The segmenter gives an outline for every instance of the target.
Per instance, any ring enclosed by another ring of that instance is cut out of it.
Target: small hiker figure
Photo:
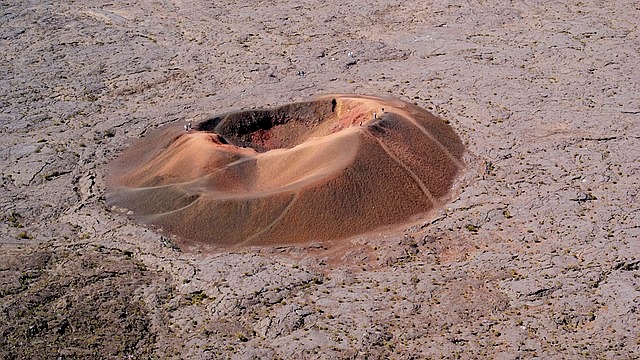
[[[190,131],[192,127],[191,122],[188,122],[190,123],[184,125],[184,128],[186,132],[189,132]]]

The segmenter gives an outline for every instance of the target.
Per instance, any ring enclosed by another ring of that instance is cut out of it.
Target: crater
[[[443,120],[412,104],[393,98],[332,94],[303,102],[290,104],[271,109],[230,112],[198,123],[186,132],[182,124],[170,124],[136,141],[108,166],[106,199],[109,206],[126,209],[139,222],[155,226],[175,235],[185,244],[205,244],[219,246],[280,245],[339,240],[382,229],[390,229],[414,221],[427,219],[433,211],[448,201],[453,183],[465,167],[463,160],[465,149],[458,136]]]

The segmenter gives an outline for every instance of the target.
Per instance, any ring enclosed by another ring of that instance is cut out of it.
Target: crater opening
[[[226,246],[298,244],[309,242],[343,239],[384,227],[396,226],[429,214],[448,200],[453,182],[463,169],[464,146],[451,128],[440,119],[412,104],[392,98],[332,94],[304,102],[290,104],[271,109],[230,112],[201,122],[186,131],[178,124],[170,124],[137,141],[110,164],[107,179],[107,205],[130,210],[134,218],[143,223],[157,226],[176,235],[186,243],[201,243]]]
[[[311,101],[290,104],[269,110],[262,109],[233,112],[215,117],[198,124],[194,129],[218,134],[222,141],[241,147],[251,148],[261,153],[270,150],[291,148],[301,144],[313,137],[325,136],[351,126],[361,125],[368,120],[371,115],[361,109],[357,109],[357,103],[341,102],[342,107],[338,109],[338,101],[334,98],[324,98]],[[345,113],[353,112],[350,117],[341,119]]]
[[[217,133],[229,143],[238,146],[252,148],[259,152],[282,148],[291,148],[305,141],[309,135],[323,122],[332,117],[333,109],[331,101],[323,100],[322,101],[306,102],[287,105],[273,110],[252,110],[229,113],[223,116],[215,117],[198,125],[197,130]]]

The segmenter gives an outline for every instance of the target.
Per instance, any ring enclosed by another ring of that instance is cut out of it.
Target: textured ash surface
[[[313,2],[210,3],[157,1],[136,3],[116,2],[59,3],[3,1],[0,6],[0,210],[0,358],[116,357],[155,358],[470,358],[635,358],[639,356],[640,248],[640,209],[638,201],[640,162],[640,69],[639,8],[635,1],[550,3],[520,0],[507,7],[500,2],[339,1]],[[448,119],[476,157],[458,197],[428,224],[407,229],[402,234],[354,239],[363,250],[349,252],[347,259],[335,259],[320,246],[209,254],[176,250],[166,238],[109,211],[104,204],[104,165],[127,146],[127,141],[169,121],[196,121],[227,111],[279,105],[328,92],[391,94],[429,109]]]

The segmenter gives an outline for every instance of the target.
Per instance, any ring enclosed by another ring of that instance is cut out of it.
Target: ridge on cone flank
[[[354,95],[332,94],[267,110],[255,110],[226,113],[190,126],[168,125],[137,141],[110,164],[107,179],[107,205],[128,209],[139,222],[156,226],[176,235],[185,242],[227,246],[299,244],[307,242],[343,239],[384,227],[399,225],[421,215],[427,216],[449,199],[452,184],[464,168],[464,146],[451,128],[440,119],[419,107],[397,99]]]

